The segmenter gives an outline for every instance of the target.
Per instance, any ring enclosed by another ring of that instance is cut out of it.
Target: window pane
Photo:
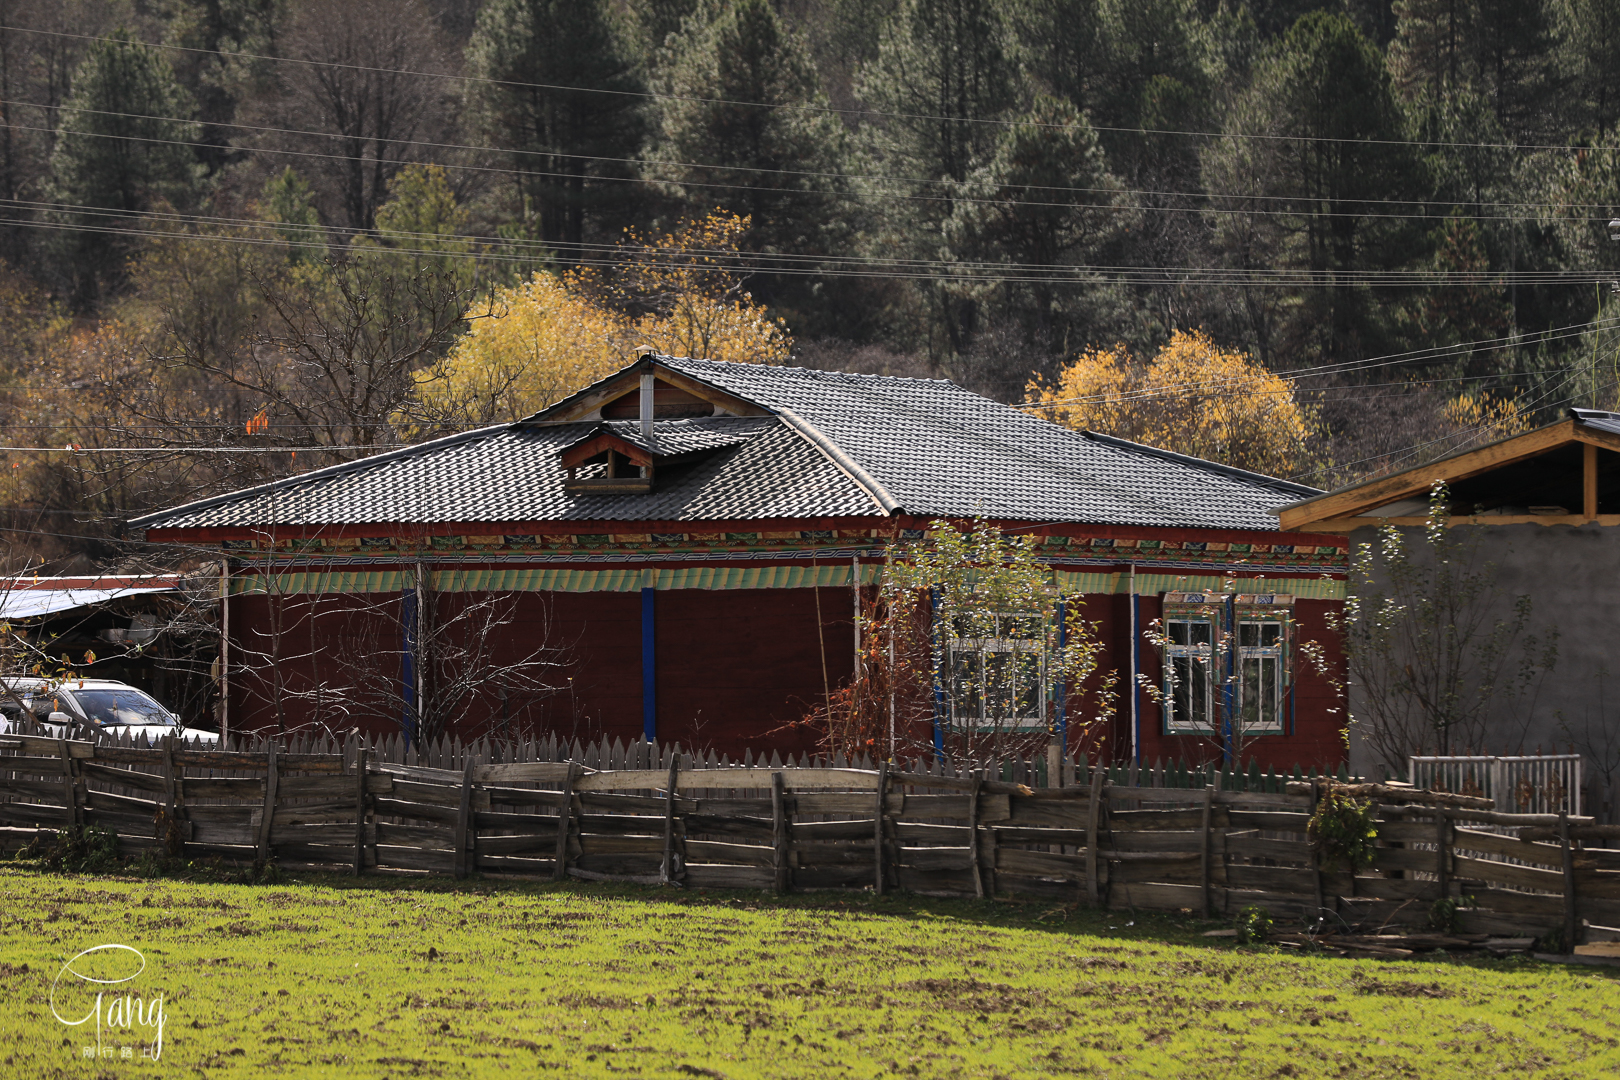
[[[1251,647],[1258,646],[1260,642],[1260,624],[1249,622],[1244,622],[1239,625],[1239,644],[1243,647]]]
[[[1184,621],[1170,621],[1169,626],[1169,638],[1172,644],[1185,645],[1189,643],[1190,624]]]
[[[1016,665],[1010,652],[993,651],[985,654],[985,671],[984,684],[986,704],[986,717],[992,724],[1005,725],[1014,718],[1014,689],[1016,674]]]
[[[1191,633],[1191,644],[1200,645],[1208,645],[1212,643],[1212,625],[1209,621],[1199,620],[1190,623]]]
[[[1261,645],[1268,647],[1280,645],[1282,625],[1277,622],[1268,622],[1261,624]]]
[[[962,724],[977,724],[982,716],[982,702],[980,691],[979,654],[974,650],[952,650],[950,692],[953,719]]]

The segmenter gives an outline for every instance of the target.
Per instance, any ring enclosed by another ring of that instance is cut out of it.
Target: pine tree
[[[198,172],[193,145],[197,132],[189,120],[193,106],[165,60],[154,50],[120,33],[93,45],[75,72],[72,92],[64,108],[52,161],[57,201],[73,207],[96,207],[134,216],[161,202],[186,209],[196,191]],[[121,281],[132,244],[108,239],[102,232],[117,227],[117,219],[68,212],[64,220],[96,232],[70,232],[60,244],[66,272],[72,279],[75,306],[88,307]]]
[[[1395,5],[1396,35],[1390,47],[1389,66],[1398,87],[1409,100],[1425,93],[1436,98],[1472,86],[1491,100],[1499,125],[1517,138],[1538,130],[1549,119],[1544,115],[1553,89],[1551,25],[1544,0],[1401,0]]]
[[[889,173],[932,180],[961,181],[992,148],[998,133],[996,125],[982,122],[999,120],[1019,105],[1022,88],[1010,34],[1000,14],[1000,6],[989,0],[906,0],[886,28],[876,58],[861,71],[857,94],[876,111],[888,114],[870,126],[870,142]],[[941,199],[932,216],[948,216],[949,202]]]
[[[276,226],[275,231],[287,246],[287,257],[290,262],[309,262],[319,257],[323,245],[318,212],[314,204],[313,188],[290,165],[266,182],[259,208],[260,219]]]
[[[481,11],[467,54],[467,71],[475,78],[470,95],[476,121],[493,144],[506,148],[519,175],[518,204],[531,206],[538,219],[540,239],[574,257],[587,236],[605,231],[606,219],[627,204],[633,194],[626,180],[642,136],[642,85],[626,42],[627,33],[609,0],[492,0]]]
[[[1217,245],[1232,263],[1250,268],[1298,267],[1325,275],[1327,286],[1306,293],[1306,304],[1291,311],[1282,336],[1295,352],[1320,350],[1335,358],[1369,351],[1378,332],[1378,311],[1354,281],[1356,271],[1400,264],[1408,249],[1400,221],[1388,218],[1392,200],[1414,196],[1423,189],[1420,165],[1401,141],[1406,131],[1377,48],[1344,15],[1315,13],[1301,19],[1258,62],[1253,86],[1228,110],[1227,127],[1235,137],[1213,142],[1205,158],[1205,184],[1219,213],[1215,220]],[[1263,353],[1276,346],[1276,328],[1257,324],[1252,327]]]
[[[823,233],[831,218],[842,154],[843,130],[831,113],[810,111],[826,106],[803,42],[783,25],[768,0],[734,0],[710,24],[688,24],[687,31],[671,39],[670,59],[660,88],[664,94],[658,140],[648,156],[658,161],[650,175],[680,184],[689,213],[717,205],[750,217],[753,224],[745,245],[752,250],[803,253],[826,249]]]
[[[947,246],[954,257],[990,271],[990,282],[981,286],[970,279],[960,288],[1020,323],[1029,340],[1056,344],[1061,353],[1083,311],[1084,286],[1070,278],[1059,279],[1059,267],[1094,252],[1125,223],[1118,182],[1109,172],[1102,146],[1087,119],[1070,102],[1042,95],[1019,125],[1004,128],[991,157],[960,187],[962,197],[946,227]]]
[[[1558,0],[1557,14],[1565,66],[1570,75],[1572,95],[1585,106],[1585,116],[1581,118],[1599,130],[1610,128],[1620,119],[1620,0]]]

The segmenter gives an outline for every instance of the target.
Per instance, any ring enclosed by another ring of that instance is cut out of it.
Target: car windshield
[[[87,717],[104,725],[152,725],[175,726],[174,718],[156,701],[142,692],[133,688],[99,689],[72,689],[72,695]]]

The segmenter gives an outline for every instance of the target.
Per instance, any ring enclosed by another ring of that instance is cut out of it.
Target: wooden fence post
[[[1202,842],[1200,856],[1201,897],[1203,917],[1210,917],[1212,911],[1211,898],[1211,868],[1212,814],[1214,791],[1212,786],[1205,785],[1201,810],[1201,832]]]
[[[1104,784],[1104,768],[1100,763],[1094,766],[1090,790],[1090,801],[1088,809],[1086,851],[1086,882],[1088,901],[1094,905],[1100,904],[1098,853],[1100,806]]]
[[[1448,896],[1450,889],[1450,881],[1449,876],[1452,834],[1450,821],[1443,806],[1435,806],[1436,822],[1436,872],[1438,892],[1438,899],[1445,900]]]
[[[178,808],[180,792],[180,785],[175,768],[172,733],[162,736],[162,764],[165,789],[164,835],[157,838],[164,843],[169,856],[180,857],[183,853],[185,838]]]
[[[679,764],[679,754],[672,753],[667,782],[666,803],[664,818],[664,842],[661,875],[664,884],[674,884],[676,875],[674,861],[674,832],[675,810]]]
[[[459,879],[467,876],[468,868],[467,852],[470,829],[472,780],[474,755],[466,755],[455,826],[453,869],[454,876]]]
[[[1313,844],[1308,852],[1314,885],[1314,896],[1319,920],[1324,919],[1326,908],[1320,857]],[[1308,821],[1314,820],[1320,799],[1323,781],[1320,776],[1312,779]]]
[[[561,794],[562,798],[559,811],[558,832],[553,880],[560,881],[565,878],[568,852],[568,840],[572,814],[573,790],[579,767],[577,762],[571,759],[568,763],[568,768]]]
[[[779,771],[772,773],[771,781],[773,864],[773,890],[779,894],[787,890],[789,882],[789,842],[786,819],[783,773]]]
[[[79,794],[78,772],[73,761],[67,739],[65,735],[59,739],[59,749],[66,797],[65,814],[69,827],[78,827],[83,825],[84,819],[82,804]]]
[[[356,804],[356,824],[353,872],[357,877],[364,872],[366,837],[366,801],[367,771],[369,748],[362,742],[357,747],[355,760],[356,768],[355,798]]]
[[[277,797],[278,778],[277,739],[273,736],[268,740],[267,759],[267,766],[262,813],[258,838],[256,862],[261,867],[267,863],[271,856],[271,839],[273,818]]]
[[[879,762],[878,770],[874,832],[874,856],[875,876],[874,887],[876,895],[883,895],[885,890],[885,820],[889,762],[885,759]],[[973,855],[976,861],[976,849]]]
[[[970,853],[970,865],[974,870],[974,896],[981,900],[985,897],[985,874],[978,864],[978,789],[982,789],[985,782],[982,769],[974,769],[974,787],[967,792],[967,849]],[[995,858],[995,850],[991,849],[991,858]],[[991,874],[995,869],[995,863],[991,863]]]
[[[1572,954],[1577,944],[1578,922],[1577,902],[1573,855],[1567,810],[1560,810],[1557,829],[1562,851],[1562,867],[1564,878],[1564,952]]]

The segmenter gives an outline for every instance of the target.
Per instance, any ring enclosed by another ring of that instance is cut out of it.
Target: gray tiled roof
[[[163,511],[131,522],[137,528],[187,528],[416,522],[420,523],[621,520],[715,521],[753,518],[881,515],[878,505],[812,445],[775,417],[658,421],[655,435],[667,428],[704,429],[735,444],[692,462],[660,470],[655,491],[646,495],[567,496],[558,452],[601,426],[596,422],[543,426],[504,426],[483,429]]]
[[[649,447],[643,437],[639,421],[604,421],[602,428],[644,449],[651,449],[655,455],[672,456],[736,445],[747,439],[750,435],[730,430],[718,429],[707,420],[684,419],[656,422],[654,430],[654,447]]]
[[[857,462],[909,513],[1147,525],[1276,529],[1270,507],[1315,493],[1314,489],[1112,439],[1076,432],[967,391],[947,381],[888,377],[663,357],[656,360],[691,377],[773,409],[792,409]]]
[[[558,455],[562,449],[604,428],[640,443],[639,424],[633,421],[555,422],[578,395],[514,425],[481,429],[152,514],[131,523],[135,528],[186,528],[279,525],[620,520],[729,520],[883,514],[885,503],[920,516],[981,516],[1015,520],[1276,530],[1272,507],[1316,493],[1314,489],[1090,433],[1073,432],[945,382],[661,357],[650,361],[757,404],[778,415],[656,421],[655,436],[661,454],[711,451],[681,465],[659,470],[652,493],[568,496]]]

